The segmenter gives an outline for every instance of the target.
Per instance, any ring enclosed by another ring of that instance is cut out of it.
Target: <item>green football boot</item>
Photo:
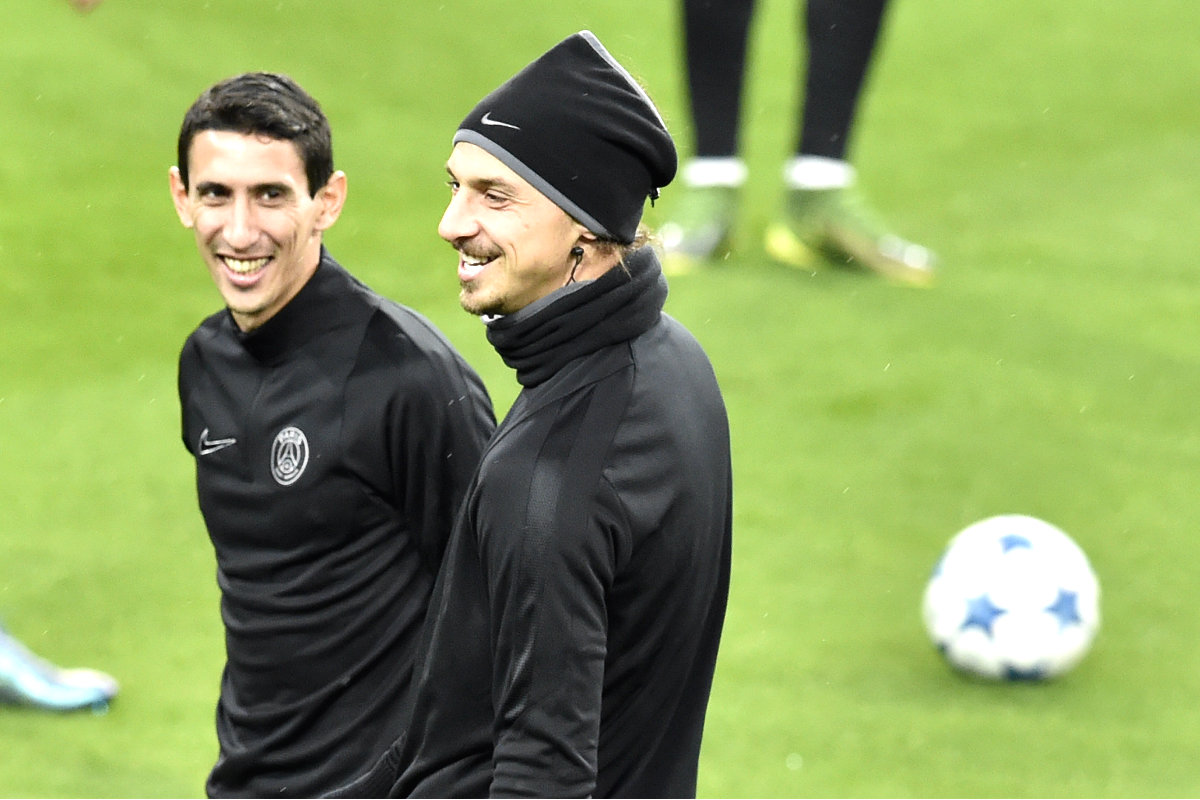
[[[735,186],[688,187],[680,197],[668,221],[661,226],[658,233],[663,249],[663,271],[669,275],[684,274],[729,254],[729,237],[736,216],[739,191]]]
[[[852,189],[833,189],[811,190],[794,189],[787,192],[782,220],[771,224],[766,231],[765,248],[770,258],[793,267],[810,270],[818,268],[823,261],[867,271],[901,284],[925,287],[933,283],[936,258],[923,246],[908,242],[890,232],[877,220],[857,194]]]

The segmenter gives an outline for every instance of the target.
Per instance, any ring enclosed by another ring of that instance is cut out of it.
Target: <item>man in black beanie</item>
[[[698,343],[678,322],[661,313],[668,287],[640,222],[644,201],[673,178],[677,161],[673,142],[651,100],[590,32],[565,39],[480,102],[458,129],[447,167],[453,194],[438,231],[457,251],[462,306],[486,319],[488,337],[524,388],[486,450],[456,524],[434,592],[415,675],[412,725],[373,772],[340,794],[411,796],[695,796],[701,737],[728,594],[731,545],[731,468],[727,416],[711,365]]]

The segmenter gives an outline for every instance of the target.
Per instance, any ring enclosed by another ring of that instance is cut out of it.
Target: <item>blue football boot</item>
[[[111,676],[91,669],[61,669],[38,657],[0,627],[0,704],[19,705],[51,711],[69,711],[88,709],[98,713],[105,712],[118,690],[118,684]]]

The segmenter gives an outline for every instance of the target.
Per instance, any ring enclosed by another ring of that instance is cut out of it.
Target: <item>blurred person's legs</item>
[[[783,169],[785,196],[780,220],[768,228],[766,245],[769,255],[783,262],[802,268],[814,266],[818,258],[861,267],[894,280],[921,285],[932,281],[934,256],[925,248],[906,241],[895,235],[871,212],[856,190],[855,170],[847,159],[856,112],[882,25],[888,0],[808,0],[804,21],[808,50],[798,124],[797,151]]]
[[[740,189],[747,176],[747,167],[738,154],[739,126],[745,77],[749,27],[754,9],[754,0],[683,0],[683,44],[696,154],[684,164],[680,174],[683,192],[676,201],[669,221],[660,230],[665,252],[664,270],[683,272],[696,262],[726,254],[729,236],[736,214]]]
[[[856,111],[882,25],[887,0],[813,0],[805,4],[802,17],[808,51],[797,86],[803,86],[796,126],[796,152],[783,168],[785,198],[779,220],[767,231],[767,252],[779,261],[803,268],[815,266],[819,258],[861,267],[904,282],[922,284],[932,279],[933,257],[929,251],[891,234],[855,192],[855,172],[847,157]],[[683,43],[696,153],[681,168],[683,190],[660,232],[665,252],[664,269],[677,273],[726,254],[747,169],[740,155],[739,133],[746,72],[749,29],[754,10],[754,0],[683,0]]]

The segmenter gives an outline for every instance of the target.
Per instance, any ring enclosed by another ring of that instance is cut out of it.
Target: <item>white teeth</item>
[[[460,252],[460,260],[459,275],[460,279],[469,280],[473,279],[483,272],[486,267],[495,260],[495,256],[477,257],[468,256],[467,254]]]
[[[263,257],[254,259],[244,260],[227,257],[223,257],[223,261],[230,270],[239,274],[250,274],[262,268],[269,261],[269,257]]]

